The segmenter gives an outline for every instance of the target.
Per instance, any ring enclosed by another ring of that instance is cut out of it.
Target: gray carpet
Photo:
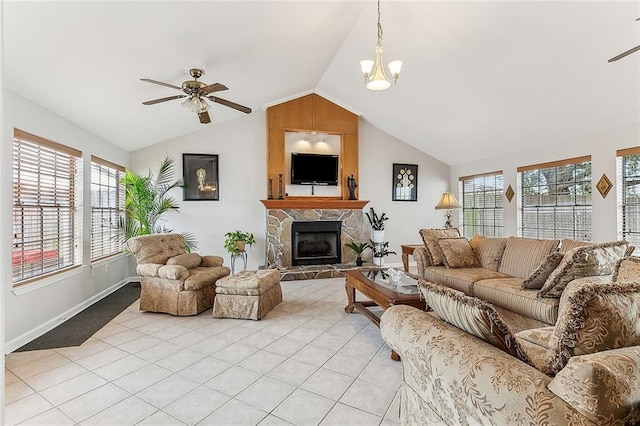
[[[140,297],[140,283],[129,283],[74,316],[50,331],[16,350],[16,352],[29,351],[75,346],[79,346]]]

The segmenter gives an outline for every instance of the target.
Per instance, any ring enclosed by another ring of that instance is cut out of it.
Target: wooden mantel
[[[366,200],[344,200],[333,197],[298,197],[294,198],[289,198],[282,200],[272,199],[260,200],[267,209],[339,209],[343,210],[356,209],[361,209],[370,201]]]

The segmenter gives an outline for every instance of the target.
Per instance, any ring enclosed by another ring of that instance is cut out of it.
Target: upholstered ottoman
[[[280,275],[277,270],[271,269],[269,270],[249,271],[245,270],[233,275],[219,279],[216,283],[216,295],[214,300],[213,317],[248,319],[259,320],[282,301],[282,293],[280,283]]]

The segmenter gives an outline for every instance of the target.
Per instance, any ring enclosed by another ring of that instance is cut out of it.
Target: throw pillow
[[[560,240],[539,240],[526,238],[510,237],[507,241],[505,249],[498,271],[516,278],[525,279],[531,275],[546,258],[549,254],[557,249]]]
[[[443,261],[441,251],[436,241],[440,238],[453,238],[461,236],[457,228],[444,228],[442,229],[421,229],[419,232],[424,242],[431,265],[436,266],[443,265]]]
[[[626,257],[618,260],[616,264],[612,278],[612,282],[627,282],[636,281],[640,280],[640,258],[636,257]]]
[[[562,239],[558,251],[565,253],[573,249],[580,247],[594,245],[595,243],[584,241],[575,240],[569,239]]]
[[[418,288],[426,303],[440,319],[491,344],[528,364],[532,365],[527,355],[522,349],[506,325],[491,305],[479,299],[468,296],[459,291],[425,281],[421,279],[418,283]]]
[[[470,268],[479,267],[480,265],[467,239],[463,237],[457,238],[442,238],[437,240],[437,243],[441,251],[444,265],[448,268]]]
[[[194,268],[200,265],[202,259],[200,255],[196,253],[187,253],[175,256],[167,260],[166,265],[178,265],[183,266],[188,269]]]
[[[628,244],[626,241],[611,242],[580,247],[571,250],[565,254],[560,264],[550,275],[538,293],[538,297],[548,297],[555,298],[559,297],[566,286],[569,282],[577,278],[592,276],[608,275],[613,273],[617,260],[623,257]]]
[[[566,366],[548,385],[548,389],[597,425],[612,424],[612,420],[617,419],[615,424],[626,425],[637,424],[640,420],[640,413],[638,409],[640,402],[640,349],[626,348],[571,358]]]
[[[571,357],[608,350],[640,345],[640,283],[587,283],[569,286],[566,306],[560,314],[550,340],[547,362],[543,371],[549,375],[554,375],[564,368]]]
[[[537,269],[527,278],[523,280],[522,287],[524,289],[541,289],[548,277],[559,265],[564,255],[562,252],[553,252],[547,256],[547,257]]]
[[[482,268],[497,271],[507,243],[507,238],[494,238],[486,237],[476,234],[469,242]]]

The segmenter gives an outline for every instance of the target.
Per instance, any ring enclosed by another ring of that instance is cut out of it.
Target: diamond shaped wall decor
[[[604,199],[607,195],[613,186],[612,182],[609,179],[606,175],[604,173],[596,185],[596,187]]]
[[[509,185],[505,192],[505,195],[509,203],[511,202],[515,193],[511,185]]]

